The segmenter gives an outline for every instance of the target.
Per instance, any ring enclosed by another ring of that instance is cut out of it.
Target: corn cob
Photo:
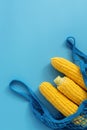
[[[75,113],[77,111],[78,107],[78,106],[71,101],[62,94],[54,87],[49,83],[48,82],[44,82],[40,85],[39,89],[42,94],[55,108],[60,111],[63,115],[68,116]]]
[[[51,61],[52,66],[59,71],[63,73],[68,77],[70,78],[80,86],[86,90],[87,90],[85,86],[84,81],[82,75],[80,71],[80,68],[78,66],[71,62],[63,58],[55,57],[56,58],[52,58]]]
[[[65,77],[61,77],[59,76],[53,81],[59,86],[56,88],[68,98],[72,101],[78,105],[79,105],[83,102],[82,101],[87,99],[87,94],[85,90],[84,90],[73,81],[67,77],[63,76]]]
[[[87,99],[87,93],[75,83],[70,79],[69,78],[64,76],[62,79],[59,75],[54,81],[58,86],[57,89],[67,97],[75,103],[79,105],[83,100]],[[83,127],[87,127],[87,117],[84,116],[86,115],[81,115],[77,117],[73,120],[73,122],[75,125],[79,125]]]

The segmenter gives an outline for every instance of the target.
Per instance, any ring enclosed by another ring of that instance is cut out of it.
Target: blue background
[[[10,81],[13,79],[17,79],[21,80],[27,84],[32,86],[32,90],[42,99],[45,104],[48,104],[39,93],[38,88],[39,84],[43,81],[48,81],[53,82],[53,79],[59,74],[51,67],[50,62],[50,58],[56,56],[64,57],[71,60],[71,53],[66,46],[64,42],[67,36],[72,36],[76,37],[77,45],[83,52],[87,53],[87,0],[12,0],[0,0],[0,130],[51,130],[45,126],[39,121],[35,118],[31,111],[29,104],[25,101],[15,95],[11,93],[8,86]]]

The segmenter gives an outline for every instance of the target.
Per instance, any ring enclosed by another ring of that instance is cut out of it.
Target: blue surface
[[[32,86],[32,90],[41,98],[42,101],[48,105],[41,96],[38,91],[38,87],[41,82],[45,80],[46,81],[51,81],[56,77],[58,73],[50,66],[50,58],[56,56],[66,57],[64,58],[71,59],[71,52],[65,47],[64,41],[67,36],[72,36],[76,37],[77,41],[77,47],[87,54],[87,11],[87,1],[71,0],[73,1],[67,0],[66,1],[60,0],[43,0],[45,1],[37,0],[30,0],[32,1],[26,0],[13,0],[15,1],[10,0],[6,1],[7,0],[0,0],[0,130],[45,130],[50,130],[36,119],[35,119],[27,102],[14,95],[9,90],[8,86],[9,82],[13,79],[17,79],[21,80],[27,84]]]

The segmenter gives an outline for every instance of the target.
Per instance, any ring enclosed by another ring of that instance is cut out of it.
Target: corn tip
[[[55,84],[58,85],[62,84],[63,80],[64,82],[64,77],[59,76],[55,78],[54,81]]]
[[[50,86],[52,84],[50,83],[45,81],[41,83],[39,87],[39,91],[40,90],[44,87]]]

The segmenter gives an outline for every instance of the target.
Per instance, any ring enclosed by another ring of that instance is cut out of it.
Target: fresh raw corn
[[[78,107],[78,106],[71,101],[62,94],[54,87],[49,83],[48,82],[44,82],[40,85],[39,89],[42,94],[55,108],[60,111],[63,115],[68,116],[75,113],[77,111]]]
[[[82,102],[83,101],[87,99],[87,94],[85,90],[84,90],[73,81],[67,77],[63,76],[65,77],[61,77],[59,76],[53,81],[59,86],[56,88],[68,98],[72,101],[78,105],[80,105]]]
[[[80,71],[80,68],[78,66],[71,62],[63,58],[57,57],[53,58],[52,57],[51,62],[52,66],[59,71],[63,73],[68,77],[70,78],[79,85],[86,90],[87,90],[85,86],[84,81],[82,75]]]

